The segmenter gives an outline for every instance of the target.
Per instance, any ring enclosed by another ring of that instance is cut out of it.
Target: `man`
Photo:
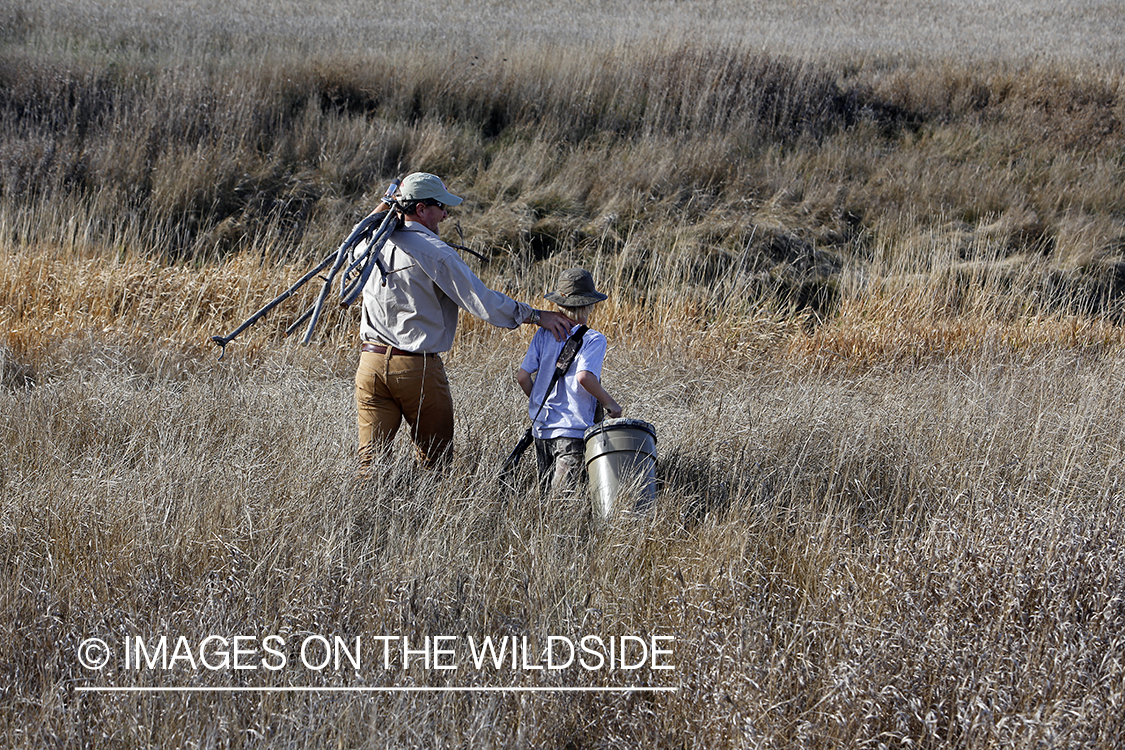
[[[404,417],[420,458],[428,467],[445,462],[451,457],[454,428],[453,408],[449,385],[440,354],[449,350],[454,342],[459,308],[495,326],[513,329],[524,323],[537,324],[563,340],[574,323],[561,313],[534,309],[484,285],[453,248],[438,239],[439,224],[448,217],[448,208],[460,204],[463,199],[450,193],[439,178],[429,173],[412,173],[401,182],[397,202],[402,210],[403,223],[389,238],[379,255],[383,272],[372,273],[363,290],[360,363],[355,377],[361,467],[369,469],[377,454],[390,445]]]

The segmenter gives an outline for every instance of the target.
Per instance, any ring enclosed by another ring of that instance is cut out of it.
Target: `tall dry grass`
[[[74,338],[54,355],[66,371],[35,387],[7,391],[3,442],[5,601],[5,729],[8,745],[423,746],[847,746],[877,740],[889,745],[975,746],[1111,742],[1119,728],[1121,629],[1119,358],[1060,351],[1025,362],[999,351],[915,367],[828,374],[767,354],[723,361],[672,347],[656,358],[646,345],[616,344],[606,380],[630,410],[659,425],[662,487],[654,518],[600,529],[572,507],[501,495],[494,482],[497,463],[518,433],[520,405],[508,376],[521,345],[512,335],[480,331],[464,339],[449,361],[460,415],[456,462],[445,478],[415,470],[403,443],[376,484],[353,481],[350,356],[322,349],[284,349],[223,363]],[[73,656],[80,640],[94,633],[117,644],[127,635],[339,634],[345,637],[473,635],[606,635],[637,632],[674,635],[675,671],[641,675],[478,673],[466,664],[452,677],[423,671],[269,675],[101,673],[92,684],[190,685],[614,685],[625,679],[679,687],[671,696],[527,695],[82,695],[73,689],[92,681]]]
[[[956,2],[881,18],[870,3],[732,4],[714,21],[696,5],[545,4],[530,16],[507,4],[436,8],[421,34],[377,3],[243,3],[151,9],[131,3],[0,5],[0,559],[0,743],[13,747],[965,747],[1112,746],[1122,730],[1121,381],[1122,120],[1116,10],[1074,5],[1043,21],[1032,2],[991,15]],[[458,416],[455,461],[446,475],[418,470],[403,439],[372,483],[354,478],[354,313],[332,310],[309,349],[280,336],[302,305],[284,307],[232,344],[221,364],[208,337],[228,331],[334,247],[392,176],[414,169],[436,170],[469,199],[457,215],[469,243],[493,259],[474,266],[492,286],[533,301],[567,265],[585,264],[611,295],[593,322],[611,341],[604,382],[628,413],[657,425],[660,487],[654,515],[597,525],[584,509],[538,501],[527,466],[515,493],[500,488],[496,470],[521,431],[525,405],[511,377],[529,332],[501,332],[468,318],[448,359]],[[675,669],[666,671],[406,670],[258,670],[88,671],[77,660],[82,640],[282,634],[286,637],[526,636],[538,655],[549,636],[672,635]],[[80,693],[79,686],[126,685],[189,687],[676,687],[676,693]]]

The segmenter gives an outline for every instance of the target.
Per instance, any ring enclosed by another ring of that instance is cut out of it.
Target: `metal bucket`
[[[586,467],[588,472],[591,497],[595,516],[603,520],[610,518],[620,493],[634,491],[638,494],[633,510],[645,512],[655,503],[656,485],[656,431],[652,424],[636,419],[620,418],[606,420],[587,429],[584,434]]]

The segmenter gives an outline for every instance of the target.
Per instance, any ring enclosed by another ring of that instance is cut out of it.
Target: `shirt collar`
[[[408,220],[404,222],[404,229],[408,229],[412,231],[423,233],[433,237],[438,238],[437,234],[433,232],[427,227],[419,222],[411,221]]]

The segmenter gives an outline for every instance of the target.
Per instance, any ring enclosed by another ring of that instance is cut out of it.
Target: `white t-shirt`
[[[588,371],[600,379],[607,343],[605,336],[591,328],[584,334],[581,346],[573,363],[549,394],[544,394],[553,376],[558,357],[566,340],[559,342],[549,330],[540,328],[534,336],[521,366],[523,371],[536,375],[529,401],[529,416],[534,420],[533,433],[537,438],[546,439],[561,437],[582,438],[586,429],[592,425],[597,402],[595,397],[577,383],[577,372]],[[570,331],[571,336],[580,326],[576,325]]]

